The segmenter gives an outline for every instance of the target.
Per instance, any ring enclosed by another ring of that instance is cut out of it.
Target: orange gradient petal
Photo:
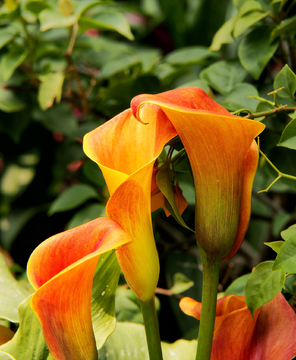
[[[155,95],[140,95],[134,98],[131,105],[134,116],[143,123],[150,122],[143,112],[145,107],[152,104],[159,107],[164,112],[163,122],[171,122],[181,139],[188,155],[193,173],[196,195],[196,210],[195,227],[198,245],[204,250],[209,257],[219,260],[227,258],[229,254],[233,255],[232,246],[235,252],[243,240],[249,219],[251,196],[251,187],[256,169],[256,161],[254,138],[263,131],[265,126],[258,122],[241,118],[233,115],[212,100],[202,89],[194,88],[188,88],[170,91],[166,93]],[[240,211],[244,212],[240,216]]]
[[[133,241],[123,248],[117,250],[117,256],[121,267],[127,281],[132,289],[143,302],[152,298],[159,277],[159,261],[152,229],[151,218],[151,182],[154,163],[166,143],[177,134],[171,123],[162,121],[164,116],[163,111],[153,105],[146,107],[144,111],[145,118],[149,118],[149,124],[145,126],[136,121],[130,110],[126,110],[105,124],[86,135],[84,139],[84,150],[87,156],[99,165],[104,175],[111,196],[107,204],[106,211],[109,218],[119,223],[126,232],[132,237]]]
[[[31,283],[37,290],[31,301],[31,305],[40,320],[47,345],[53,357],[60,360],[72,360],[97,359],[97,351],[93,332],[91,316],[91,296],[93,277],[100,254],[128,243],[131,239],[129,235],[125,233],[119,225],[107,218],[100,218],[51,237],[38,246],[32,254],[29,260],[27,273]]]

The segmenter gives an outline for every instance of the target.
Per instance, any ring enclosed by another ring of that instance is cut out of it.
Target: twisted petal
[[[144,111],[145,107],[152,104],[159,107],[166,114],[162,118],[163,124],[171,122],[181,139],[188,155],[193,173],[196,193],[196,215],[195,222],[197,242],[212,259],[226,259],[235,253],[243,240],[249,221],[251,197],[251,188],[258,160],[257,147],[253,139],[265,128],[263,124],[231,115],[228,111],[213,101],[202,89],[194,88],[185,88],[171,91],[157,95],[140,95],[134,98],[131,105],[134,116],[142,123],[149,123],[150,119],[146,115]]]
[[[45,340],[53,357],[59,360],[72,360],[97,359],[97,352],[93,333],[91,315],[91,292],[94,273],[100,254],[123,245],[132,240],[130,236],[124,232],[120,226],[110,219],[99,218],[90,222],[51,237],[36,248],[29,259],[27,271],[30,282],[37,291],[32,298],[31,305],[33,309],[37,314],[41,323]]]
[[[293,358],[296,354],[296,342],[295,338],[296,324],[296,315],[280,292],[275,298],[257,310],[252,318],[250,311],[248,309],[243,296],[230,295],[222,298],[217,301],[216,317],[211,360],[222,360],[226,359],[245,360],[285,360]],[[189,298],[183,298],[180,303],[180,307],[185,313],[198,319],[200,318],[201,303]]]
[[[123,112],[105,124],[86,135],[84,139],[84,150],[87,155],[100,166],[105,178],[111,196],[107,204],[106,211],[109,218],[119,223],[126,232],[132,237],[133,241],[123,248],[117,250],[117,254],[120,265],[127,281],[139,298],[143,301],[149,300],[153,296],[159,274],[159,261],[152,230],[151,217],[151,181],[154,162],[161,152],[166,142],[177,135],[171,123],[163,121],[164,115],[161,110],[153,105],[148,105],[144,110],[145,117],[149,118],[149,124],[144,126],[135,120],[130,109]]]

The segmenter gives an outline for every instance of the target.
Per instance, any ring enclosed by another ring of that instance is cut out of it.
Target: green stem
[[[217,295],[218,289],[220,260],[213,261],[207,257],[207,255],[200,249],[201,256],[203,265],[203,277],[202,300],[201,314],[199,331],[197,351],[196,356],[196,360],[210,360],[212,347],[214,329],[216,310]]]
[[[162,354],[160,338],[158,322],[155,306],[154,296],[152,299],[146,302],[141,302],[141,306],[144,322],[149,355],[150,360],[163,360]]]

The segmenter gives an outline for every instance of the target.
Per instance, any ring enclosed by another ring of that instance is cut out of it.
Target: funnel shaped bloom
[[[248,226],[251,206],[251,189],[257,166],[258,158],[258,150],[254,138],[264,130],[264,125],[255,121],[245,119],[232,115],[225,109],[212,100],[201,88],[186,88],[170,91],[156,95],[139,95],[132,100],[131,106],[134,116],[144,124],[150,124],[151,119],[147,115],[146,106],[157,108],[163,126],[170,122],[181,139],[188,155],[193,174],[196,194],[196,205],[195,226],[197,243],[212,260],[221,260],[229,258],[237,251],[243,240]]]
[[[135,120],[130,109],[125,111],[93,131],[84,136],[84,150],[87,155],[100,166],[104,176],[111,196],[106,207],[106,212],[109,218],[117,222],[131,237],[133,241],[126,246],[116,251],[119,263],[127,281],[140,300],[145,301],[152,299],[158,281],[159,273],[159,261],[152,229],[151,218],[151,183],[154,163],[167,141],[176,136],[176,132],[171,123],[166,121],[164,113],[157,106],[149,105],[144,109],[145,117],[149,118],[149,125],[144,126]]]
[[[295,337],[296,325],[296,315],[281,293],[278,293],[274,299],[264,305],[256,311],[253,318],[246,304],[244,296],[229,295],[218,300],[217,302],[216,317],[211,360],[222,360],[226,359],[245,360],[291,360],[296,354],[296,341]],[[200,320],[201,304],[190,298],[183,298],[180,302],[180,307],[186,314],[194,317]]]
[[[51,237],[37,247],[29,259],[27,271],[29,279],[36,291],[31,300],[31,306],[39,318],[47,345],[54,359],[61,360],[93,360],[97,359],[97,350],[92,326],[91,313],[91,294],[94,274],[99,257],[103,253],[128,243],[131,239],[118,224],[108,218],[100,218]]]

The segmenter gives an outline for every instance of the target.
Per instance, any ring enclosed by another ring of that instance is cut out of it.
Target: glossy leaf
[[[15,38],[16,34],[8,29],[4,28],[4,29],[2,28],[0,32],[0,49],[2,48],[9,43]]]
[[[282,231],[281,234],[281,235],[284,240],[288,240],[290,237],[296,233],[296,224],[292,225],[288,228],[287,229]]]
[[[280,270],[285,271],[289,273],[296,273],[296,235],[293,235],[287,239],[282,246],[274,263],[273,270]]]
[[[296,90],[296,76],[292,70],[291,70],[287,64],[280,70],[280,71],[277,75],[274,81],[274,90],[276,90],[282,87],[284,87],[282,90],[277,93],[279,97],[288,98],[293,98],[294,94]]]
[[[226,290],[225,289],[224,296],[226,296],[231,294],[238,295],[245,295],[245,290],[246,284],[250,274],[246,274],[239,277],[232,282]]]
[[[236,85],[244,80],[247,75],[246,71],[241,65],[238,61],[228,60],[226,61],[220,61],[213,64],[209,66],[200,73],[200,78],[205,81],[214,89],[220,93],[224,95],[228,94]]]
[[[242,34],[250,27],[262,19],[269,15],[269,12],[255,11],[251,11],[242,16],[238,18],[235,24],[233,34],[235,38]]]
[[[0,345],[0,350],[12,355],[15,359],[20,360],[34,359],[43,360],[53,360],[46,345],[39,320],[37,316],[32,309],[30,305],[31,296],[24,300],[21,304],[19,308],[19,312],[20,322],[19,327],[15,335],[11,341],[1,346]]]
[[[211,54],[206,47],[198,46],[194,46],[190,47],[184,47],[171,52],[165,57],[165,61],[173,65],[191,65],[196,64],[203,63],[204,60],[211,55]]]
[[[255,112],[259,101],[255,98],[250,98],[250,96],[258,96],[258,92],[256,88],[252,85],[248,83],[244,83],[240,84],[234,85],[233,89],[219,102],[230,111],[234,111],[238,109],[245,108],[249,109],[253,112]]]
[[[187,290],[193,286],[194,286],[194,282],[186,277],[184,274],[180,273],[175,273],[173,279],[173,285],[170,290],[175,294],[179,294]]]
[[[125,286],[119,286],[116,292],[115,304],[116,312],[116,317],[117,321],[121,322],[126,321],[135,323],[139,323],[143,324],[143,318],[141,310],[141,305],[139,300],[135,294],[131,290],[124,287]]]
[[[29,0],[24,3],[24,8],[28,11],[32,12],[33,14],[38,15],[42,10],[50,8],[50,6],[46,1],[40,0]]]
[[[277,38],[283,34],[295,31],[296,29],[296,16],[292,16],[281,21],[277,27],[272,31],[271,36],[271,41],[272,41]]]
[[[97,204],[91,204],[76,212],[75,214],[71,219],[67,226],[67,229],[70,229],[80,225],[87,222],[95,219],[99,217],[106,217],[105,208],[104,204],[99,203]]]
[[[40,85],[38,95],[38,101],[42,110],[46,110],[47,109],[53,105],[55,98],[58,103],[59,103],[61,99],[63,86],[65,75],[66,74],[62,73],[56,72],[58,73],[53,73],[43,79]]]
[[[281,248],[284,243],[284,241],[275,241],[271,242],[265,242],[264,244],[268,246],[272,249],[277,253],[279,252]]]
[[[274,261],[266,261],[261,263],[253,270],[248,279],[246,284],[245,295],[247,305],[253,316],[255,311],[260,307],[274,298],[281,290],[284,284],[285,278],[285,272],[280,270],[281,271],[273,271]]]
[[[28,50],[20,49],[14,49],[4,54],[1,59],[0,69],[1,73],[1,77],[3,81],[7,81],[13,74],[16,69],[23,63],[26,58],[28,54]]]
[[[6,263],[4,256],[0,253],[0,277],[1,281],[0,302],[0,318],[8,320],[15,323],[19,322],[18,308],[21,302],[29,296],[29,292],[22,287],[19,283],[13,276],[10,271]]]
[[[280,146],[296,150],[296,118],[292,120],[291,120],[285,128],[281,135],[280,142],[279,140],[278,146]]]
[[[57,212],[61,212],[70,210],[75,208],[82,204],[88,200],[93,198],[96,199],[98,195],[94,188],[88,185],[84,184],[76,184],[66,189],[51,205],[49,211],[49,215],[52,215]]]
[[[234,40],[232,33],[236,22],[238,17],[234,16],[223,24],[214,36],[210,47],[209,50],[214,51],[219,51],[222,45],[232,43]]]
[[[261,26],[257,27],[245,36],[240,43],[238,51],[239,58],[241,63],[248,72],[257,80],[274,54],[278,47],[279,43],[278,40],[270,45],[270,34],[271,28],[267,26]]]
[[[39,16],[40,24],[40,30],[42,31],[46,31],[50,29],[67,27],[72,26],[73,26],[76,21],[77,21],[77,17],[75,15],[67,16],[63,15],[61,12],[51,9],[44,9],[44,10],[40,12]]]
[[[8,113],[13,112],[17,112],[23,110],[27,106],[22,100],[17,97],[13,91],[0,87],[0,110],[1,110]]]

